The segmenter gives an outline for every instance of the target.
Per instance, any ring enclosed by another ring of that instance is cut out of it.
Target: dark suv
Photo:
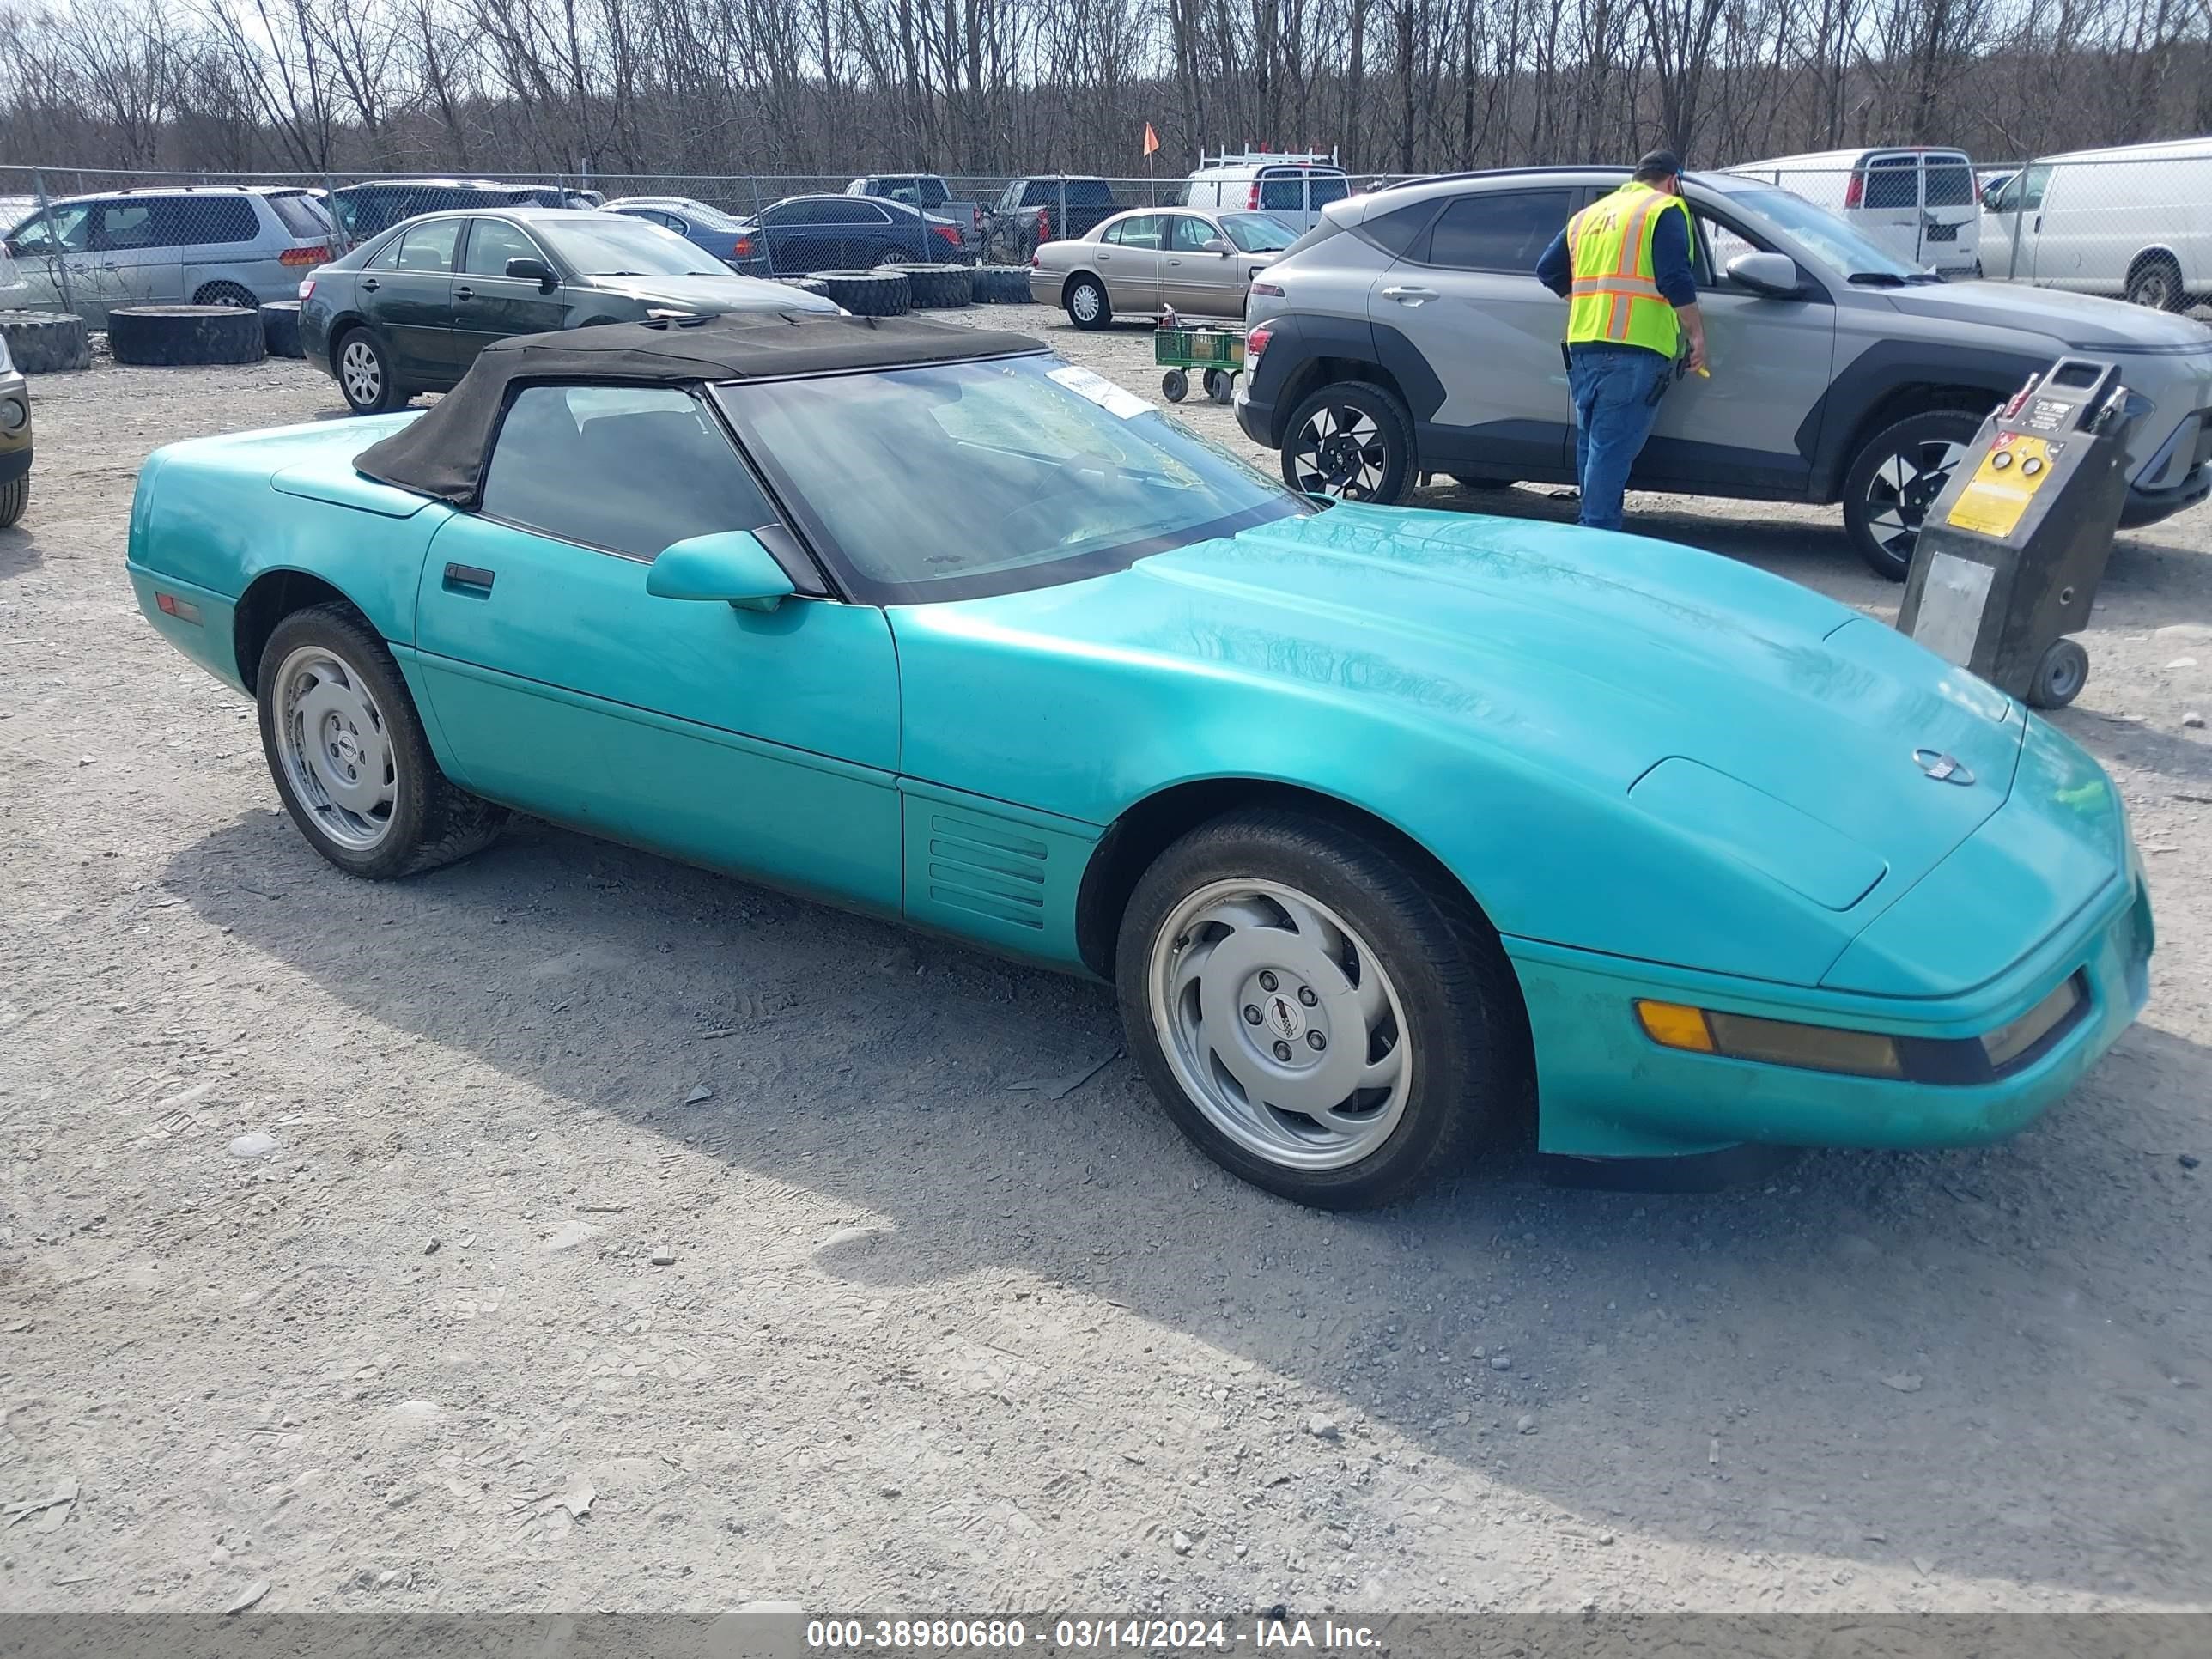
[[[2151,407],[2130,440],[2126,525],[2153,523],[2212,495],[2212,330],[2199,323],[2087,295],[1976,281],[1947,282],[1893,257],[1837,216],[1794,195],[1749,179],[1688,174],[1682,184],[1696,228],[1693,259],[1707,331],[1710,377],[1677,380],[1629,482],[1633,489],[1741,498],[1839,503],[1857,551],[1880,574],[1902,580],[1923,516],[1988,411],[2057,356],[2071,352],[2118,359],[2130,388]],[[1588,167],[1508,170],[1429,179],[1328,204],[1321,221],[1252,285],[1246,374],[1236,395],[1239,423],[1252,440],[1281,451],[1284,477],[1295,489],[1395,501],[1420,474],[1445,472],[1472,486],[1574,482],[1574,434],[1560,346],[1566,309],[1532,274],[1537,258],[1573,211],[1621,183],[1626,169]]]

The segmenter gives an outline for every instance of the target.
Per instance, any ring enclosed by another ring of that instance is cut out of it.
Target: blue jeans
[[[1623,524],[1623,495],[1628,475],[1651,429],[1658,409],[1652,392],[1674,366],[1668,358],[1644,348],[1612,344],[1578,344],[1571,348],[1570,383],[1576,416],[1577,473],[1580,491],[1579,525],[1588,527],[1619,531]]]

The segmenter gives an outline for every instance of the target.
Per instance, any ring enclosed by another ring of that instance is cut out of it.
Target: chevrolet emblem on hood
[[[1953,755],[1923,747],[1914,751],[1913,758],[1925,775],[1934,781],[1963,786],[1972,786],[1975,781],[1975,775]]]

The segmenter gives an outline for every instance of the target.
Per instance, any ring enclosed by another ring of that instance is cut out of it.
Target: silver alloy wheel
[[[1154,936],[1147,968],[1148,1002],[1156,1032],[1176,1079],[1209,1122],[1242,1148],[1279,1167],[1312,1172],[1345,1168],[1376,1152],[1398,1128],[1413,1085],[1415,1059],[1401,1002],[1386,969],[1363,939],[1328,908],[1285,884],[1251,878],[1213,882],[1185,896]]]
[[[383,714],[356,671],[325,647],[308,644],[289,653],[277,671],[273,693],[276,746],[290,790],[324,833],[338,844],[354,852],[371,851],[388,835],[400,794],[395,755]]]
[[[1301,427],[1291,452],[1300,491],[1356,501],[1374,499],[1388,468],[1389,455],[1380,425],[1371,415],[1352,405],[1327,404],[1316,410]]]
[[[1867,485],[1867,522],[1870,536],[1887,553],[1909,561],[1928,510],[1949,482],[1967,447],[1948,440],[1933,439],[1915,443],[1886,459],[1875,471]]]
[[[358,405],[371,405],[378,401],[381,392],[382,370],[375,351],[367,341],[357,338],[348,342],[340,354],[341,382],[349,400]]]
[[[1104,301],[1102,291],[1091,283],[1078,283],[1069,297],[1069,310],[1078,322],[1087,324],[1097,321],[1103,313]]]
[[[2179,283],[2179,272],[2165,260],[2154,258],[2144,266],[2130,285],[2126,297],[2133,303],[2150,308],[2166,310],[2179,309],[2177,301],[2179,296],[2174,291]]]

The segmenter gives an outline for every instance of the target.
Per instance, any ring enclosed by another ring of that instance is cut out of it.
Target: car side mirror
[[[1225,257],[1232,255],[1236,251],[1234,246],[1225,239],[1216,237],[1206,240],[1202,246],[1203,251]]]
[[[510,258],[505,267],[505,276],[513,279],[537,282],[542,292],[550,293],[556,285],[556,279],[550,266],[542,259],[527,257]]]
[[[1802,296],[1804,286],[1795,261],[1785,254],[1756,252],[1741,254],[1729,261],[1724,270],[1730,279],[1765,298],[1793,299]]]
[[[769,612],[796,592],[792,582],[757,536],[748,530],[709,533],[677,542],[663,550],[650,568],[647,583],[647,594],[674,599],[720,601],[739,609]]]

